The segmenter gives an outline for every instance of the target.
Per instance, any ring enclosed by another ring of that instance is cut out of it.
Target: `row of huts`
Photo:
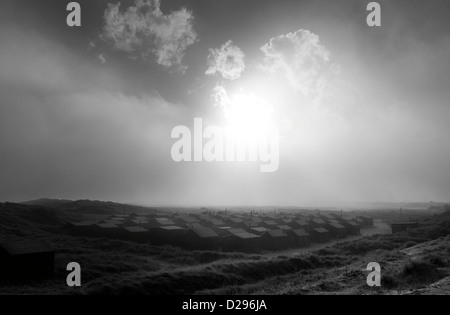
[[[249,252],[258,252],[262,250],[279,250],[298,247],[306,247],[312,243],[324,243],[337,239],[343,239],[350,235],[359,235],[361,228],[373,226],[373,219],[364,216],[352,218],[344,217],[336,214],[312,215],[292,215],[288,216],[247,214],[223,213],[177,214],[161,216],[155,215],[114,215],[95,222],[69,222],[66,226],[70,234],[79,236],[112,238],[157,245],[172,245],[192,249]]]

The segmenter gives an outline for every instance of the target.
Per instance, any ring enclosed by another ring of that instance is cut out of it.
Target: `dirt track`
[[[345,239],[332,241],[324,244],[312,243],[309,247],[305,248],[301,248],[291,249],[273,252],[263,252],[262,255],[269,257],[274,257],[282,255],[287,256],[292,256],[306,253],[322,249],[330,246],[340,242],[344,242],[356,240],[361,238],[367,236],[378,234],[391,234],[391,228],[385,223],[378,219],[374,219],[374,228],[365,228],[361,229],[361,235],[357,236],[349,236]]]

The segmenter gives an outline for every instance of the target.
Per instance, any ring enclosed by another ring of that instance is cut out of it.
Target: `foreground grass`
[[[55,264],[55,276],[51,279],[21,283],[1,283],[0,294],[145,294],[158,295],[183,294],[362,294],[385,293],[422,288],[449,275],[450,240],[448,236],[450,229],[450,215],[425,218],[417,229],[397,235],[376,235],[341,243],[305,255],[269,257],[258,255],[183,250],[178,248],[153,246],[106,239],[96,239],[68,236],[58,230],[59,220],[54,212],[36,208],[19,207],[13,211],[0,210],[0,240],[34,238],[47,239],[58,251]],[[369,289],[365,284],[367,262],[378,261],[382,266],[382,290]],[[66,287],[66,265],[74,260],[82,265],[82,288],[72,289]]]

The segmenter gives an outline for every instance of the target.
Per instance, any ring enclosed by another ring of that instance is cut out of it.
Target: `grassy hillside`
[[[398,235],[375,235],[337,244],[317,251],[283,256],[249,255],[238,253],[227,253],[183,250],[171,247],[159,247],[106,239],[97,239],[67,236],[60,227],[62,222],[79,215],[77,208],[62,209],[58,206],[3,204],[0,208],[0,241],[23,239],[45,239],[59,251],[56,257],[54,278],[43,281],[33,281],[26,283],[1,283],[0,294],[16,293],[23,294],[215,294],[223,293],[238,294],[354,294],[424,292],[418,290],[428,290],[428,285],[445,280],[449,275],[450,239],[450,212],[423,218],[418,228]],[[365,268],[370,261],[379,262],[382,266],[383,288],[373,289],[365,285],[366,272]],[[82,289],[71,289],[66,286],[66,265],[74,260],[82,265]],[[85,205],[89,206],[89,202],[83,201]]]
[[[76,213],[103,214],[112,214],[135,213],[145,213],[155,209],[137,206],[121,204],[112,202],[99,201],[83,200],[72,201],[68,200],[42,199],[32,201],[25,202],[22,204],[33,206],[39,206],[48,208],[56,210],[64,210]]]

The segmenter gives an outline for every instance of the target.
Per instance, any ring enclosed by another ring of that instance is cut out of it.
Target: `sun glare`
[[[225,109],[225,116],[228,127],[234,130],[239,137],[250,138],[260,136],[268,132],[273,125],[273,108],[268,104],[256,96],[243,93],[239,93],[229,98],[228,103]]]

